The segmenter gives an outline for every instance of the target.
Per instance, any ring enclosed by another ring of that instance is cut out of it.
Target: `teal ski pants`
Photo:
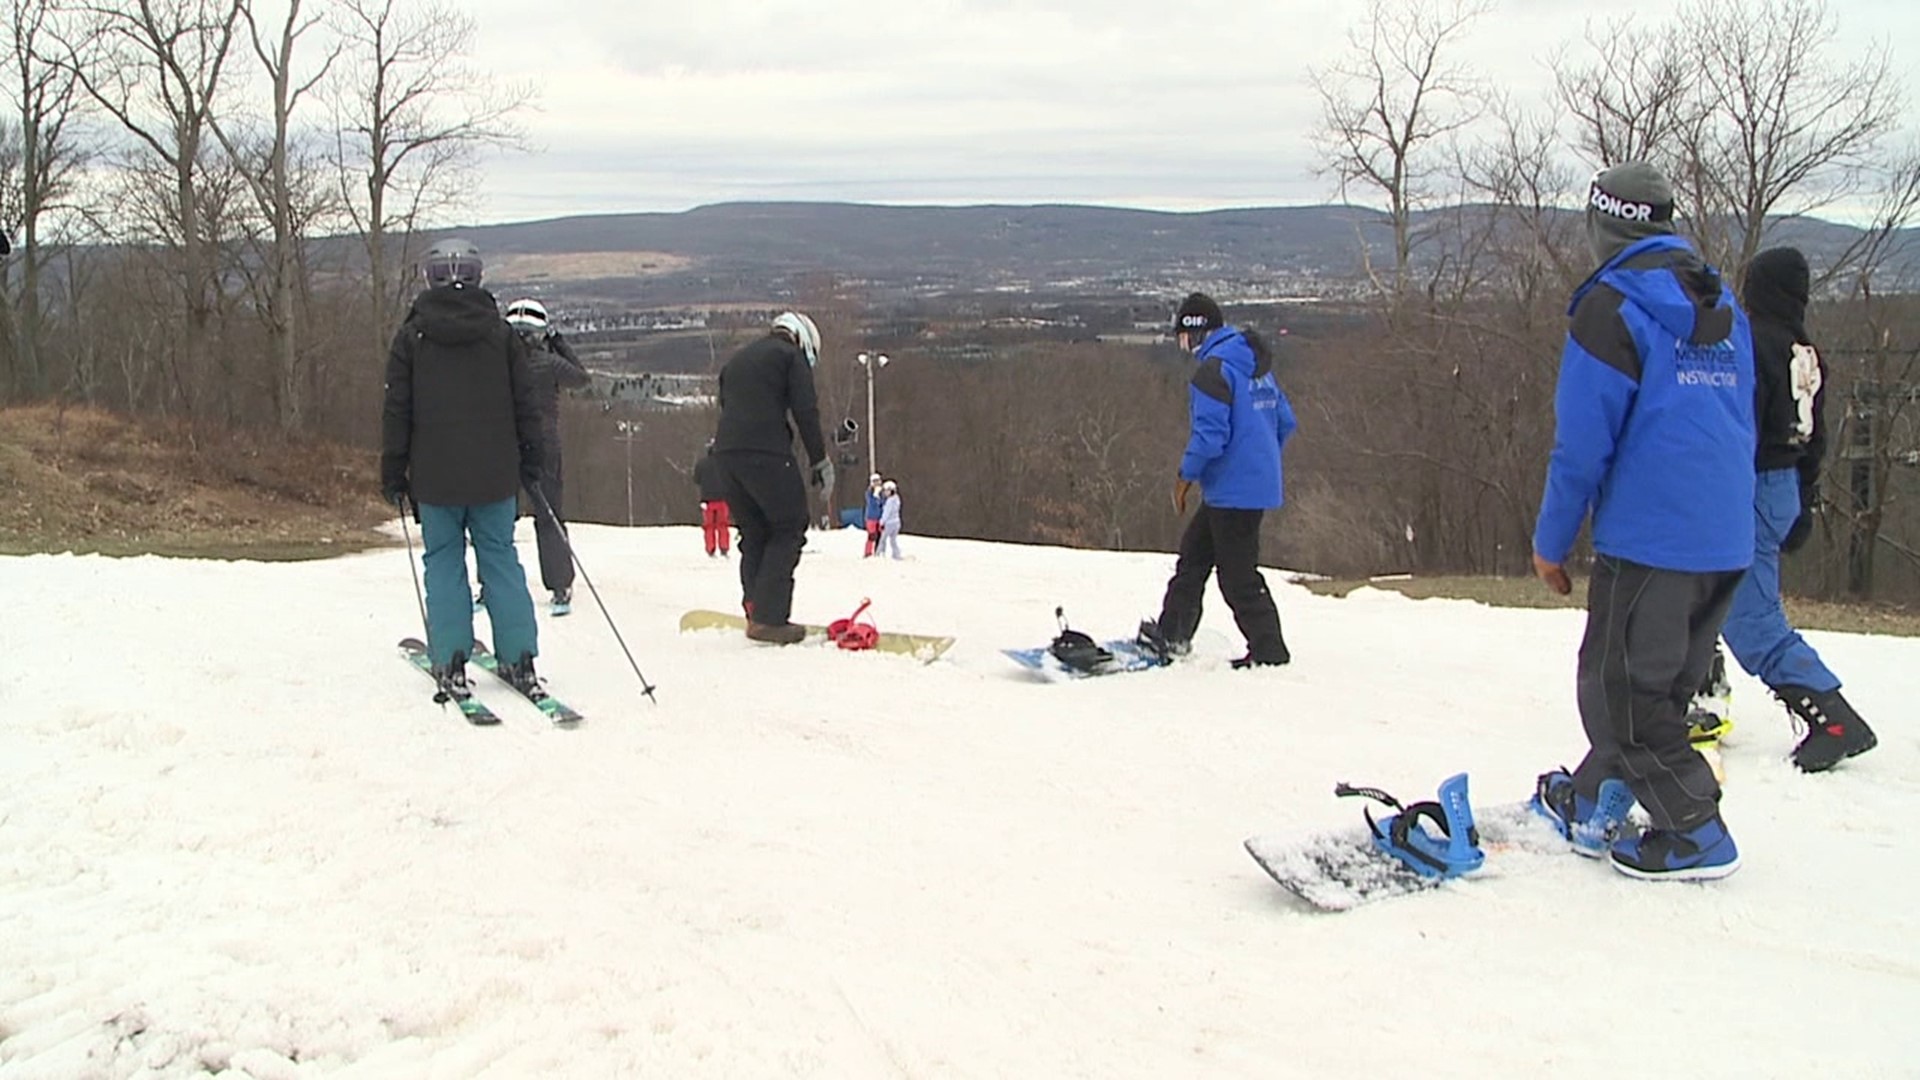
[[[494,637],[493,652],[506,664],[537,655],[537,627],[533,605],[514,545],[514,527],[517,514],[516,499],[510,498],[493,503],[467,506],[418,505],[422,542],[430,656],[435,666],[446,666],[456,654],[469,657],[474,642],[473,601],[465,559],[468,540],[472,542],[479,578],[486,583],[485,602]]]

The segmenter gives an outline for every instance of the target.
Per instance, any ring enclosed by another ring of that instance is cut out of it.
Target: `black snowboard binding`
[[[1073,670],[1085,673],[1096,673],[1111,665],[1115,659],[1112,653],[1098,644],[1087,634],[1070,628],[1064,617],[1064,608],[1056,607],[1056,617],[1059,627],[1059,632],[1048,647],[1048,652],[1063,665]]]

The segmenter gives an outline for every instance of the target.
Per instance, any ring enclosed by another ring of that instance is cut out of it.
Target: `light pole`
[[[876,431],[874,421],[874,377],[876,369],[884,367],[891,361],[885,354],[871,354],[862,351],[856,358],[866,372],[867,422],[867,439],[869,447],[869,474],[878,474],[877,461]]]
[[[616,422],[617,429],[621,434],[617,437],[626,444],[626,482],[627,526],[632,527],[634,523],[632,480],[632,446],[642,425],[639,421],[623,419]]]

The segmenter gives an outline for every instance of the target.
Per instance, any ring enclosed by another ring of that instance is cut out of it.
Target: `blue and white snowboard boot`
[[[1363,795],[1395,807],[1399,812],[1375,822],[1370,813],[1365,815],[1375,848],[1394,857],[1421,876],[1444,879],[1472,873],[1485,863],[1468,796],[1468,777],[1462,772],[1441,783],[1435,800],[1405,806],[1378,789],[1357,789],[1343,785],[1335,790],[1338,795]],[[1439,830],[1437,834],[1423,823],[1423,818]]]
[[[550,613],[556,617],[568,615],[571,611],[571,587],[552,590]]]
[[[1640,833],[1621,837],[1612,846],[1611,859],[1613,868],[1628,876],[1643,880],[1680,881],[1712,880],[1727,877],[1740,867],[1737,847],[1719,815],[1715,815],[1704,822],[1685,830],[1649,829]]]
[[[1540,775],[1530,807],[1552,824],[1576,853],[1593,858],[1605,857],[1636,802],[1628,786],[1616,777],[1603,780],[1596,799],[1589,799],[1577,794],[1571,774],[1563,768]]]

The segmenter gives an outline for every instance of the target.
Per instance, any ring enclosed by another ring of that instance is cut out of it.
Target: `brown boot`
[[[799,643],[805,638],[805,627],[793,623],[770,624],[749,621],[745,635],[752,640],[783,645]]]

